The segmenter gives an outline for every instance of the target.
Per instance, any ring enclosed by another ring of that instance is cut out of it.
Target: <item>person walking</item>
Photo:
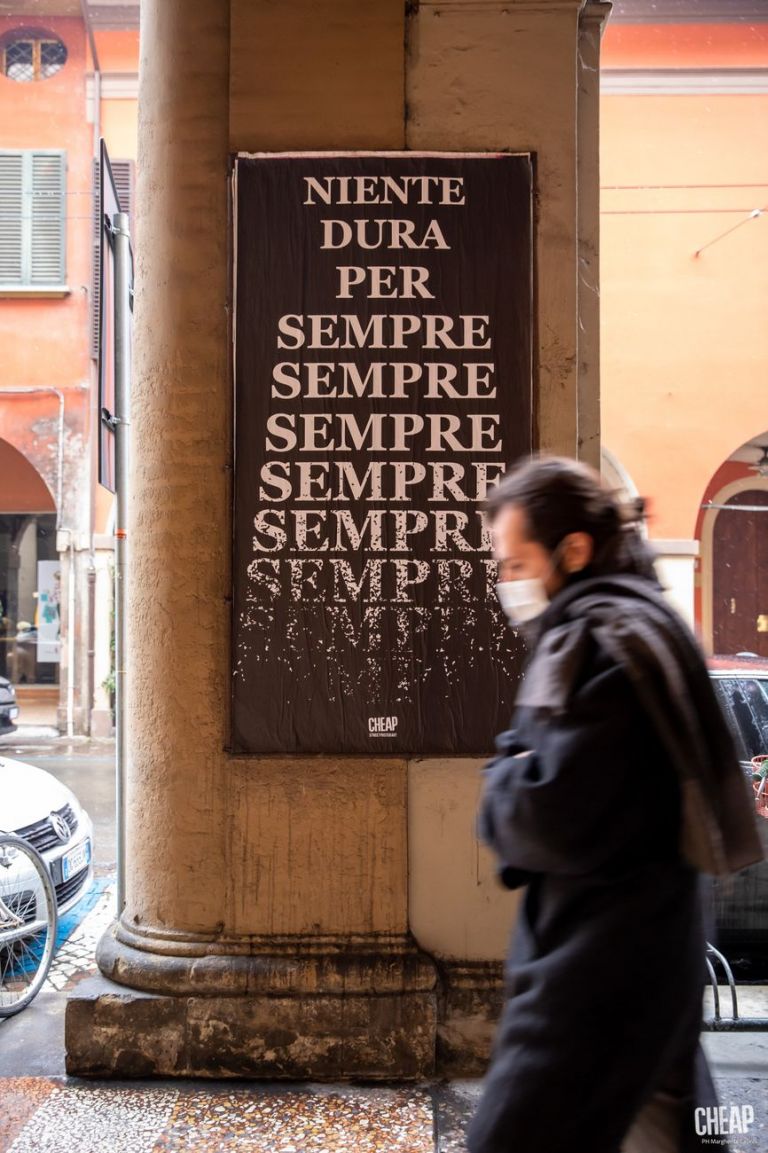
[[[500,879],[508,889],[524,888],[505,970],[507,994],[479,1104],[467,1130],[468,1153],[682,1153],[728,1146],[727,1137],[714,1135],[703,1111],[719,1103],[700,1039],[707,939],[712,939],[712,877],[735,872],[764,858],[751,797],[695,639],[663,594],[643,537],[593,470],[568,458],[536,457],[514,467],[490,492],[485,507],[500,578],[495,590],[512,626],[523,631],[530,652],[510,727],[496,738],[497,755],[485,766],[478,834],[496,853]]]

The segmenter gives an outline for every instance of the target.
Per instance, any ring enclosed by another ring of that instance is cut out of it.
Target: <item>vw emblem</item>
[[[52,812],[49,817],[50,823],[54,831],[61,842],[67,841],[71,835],[68,824],[60,814],[56,812]]]

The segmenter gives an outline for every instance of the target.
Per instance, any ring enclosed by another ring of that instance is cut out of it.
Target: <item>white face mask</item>
[[[511,625],[523,624],[540,616],[550,603],[550,598],[546,590],[544,577],[509,580],[500,582],[495,585],[495,590],[501,606]],[[547,579],[555,569],[563,552],[563,542],[561,542],[553,552],[546,574]]]
[[[518,625],[534,619],[544,611],[550,602],[543,580],[539,578],[500,581],[494,587],[502,608],[511,625]]]

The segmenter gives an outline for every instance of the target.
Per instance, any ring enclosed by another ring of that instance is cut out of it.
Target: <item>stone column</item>
[[[404,760],[264,757],[238,758],[228,756],[232,427],[229,324],[228,205],[230,11],[228,0],[144,0],[140,84],[137,293],[132,411],[132,503],[129,521],[127,867],[125,910],[100,943],[97,961],[107,981],[95,981],[70,1002],[66,1022],[67,1068],[71,1073],[115,1075],[260,1075],[273,1077],[418,1076],[433,1069],[436,1005],[434,967],[415,949],[407,933],[406,772]],[[285,51],[296,29],[290,23],[277,44]],[[274,4],[249,9],[273,22]],[[254,84],[253,60],[249,60],[243,78]],[[346,18],[353,34],[358,15],[350,8]]]
[[[139,935],[161,928],[196,932],[214,929],[225,901],[225,747],[227,731],[227,665],[231,425],[228,368],[228,130],[229,8],[227,0],[146,0],[141,11],[136,301],[131,412],[131,502],[128,525],[129,572],[127,581],[128,747],[126,907],[120,925]]]
[[[228,606],[228,548],[230,429],[227,348],[227,228],[229,0],[144,0],[141,34],[135,337],[131,415],[132,486],[128,533],[130,574],[127,583],[128,652],[126,826],[126,907],[100,947],[99,964],[111,976],[141,989],[154,989],[163,957],[173,953],[176,936],[215,935],[225,901],[225,766]],[[126,1074],[136,1072],[151,1046],[153,1006],[139,1023],[136,1004],[127,998],[109,1026],[118,1037],[116,1056]],[[81,1053],[89,1024],[69,1015],[66,1032],[70,1063],[86,1072],[91,1055]],[[131,1065],[120,1050],[131,1050]]]
[[[579,360],[577,422],[577,449],[579,457],[599,470],[601,462],[600,395],[599,254],[599,223],[600,177],[599,156],[600,40],[611,5],[603,0],[588,0],[581,14],[578,45],[578,155],[577,164],[578,186],[578,336]]]

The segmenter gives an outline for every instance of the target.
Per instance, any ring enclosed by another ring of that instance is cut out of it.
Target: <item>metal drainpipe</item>
[[[80,0],[81,13],[87,36],[93,64],[93,109],[94,129],[93,152],[94,158],[98,158],[99,153],[101,129],[100,124],[101,82],[101,72],[99,58],[87,0]]]
[[[68,635],[67,640],[68,662],[67,693],[67,737],[71,739],[74,735],[74,673],[75,651],[75,631],[74,627],[76,600],[75,593],[75,554],[73,533],[69,533],[69,552],[70,564],[68,586]]]
[[[92,736],[92,724],[91,720],[95,693],[95,590],[96,578],[95,557],[92,549],[87,572],[88,604],[88,648],[87,652],[88,680],[88,712],[87,721],[88,735]]]
[[[87,726],[90,734],[95,692],[95,562],[94,533],[96,522],[96,480],[98,453],[98,439],[100,432],[100,418],[98,398],[98,382],[92,365],[91,369],[92,389],[91,417],[92,427],[96,430],[90,458],[91,476],[90,528],[90,560],[88,574],[88,610],[89,614],[87,684],[82,700],[87,703]],[[92,148],[94,161],[98,161],[100,154],[101,122],[101,103],[102,79],[99,58],[87,0],[80,0],[81,13],[88,39],[93,66],[93,141]]]

